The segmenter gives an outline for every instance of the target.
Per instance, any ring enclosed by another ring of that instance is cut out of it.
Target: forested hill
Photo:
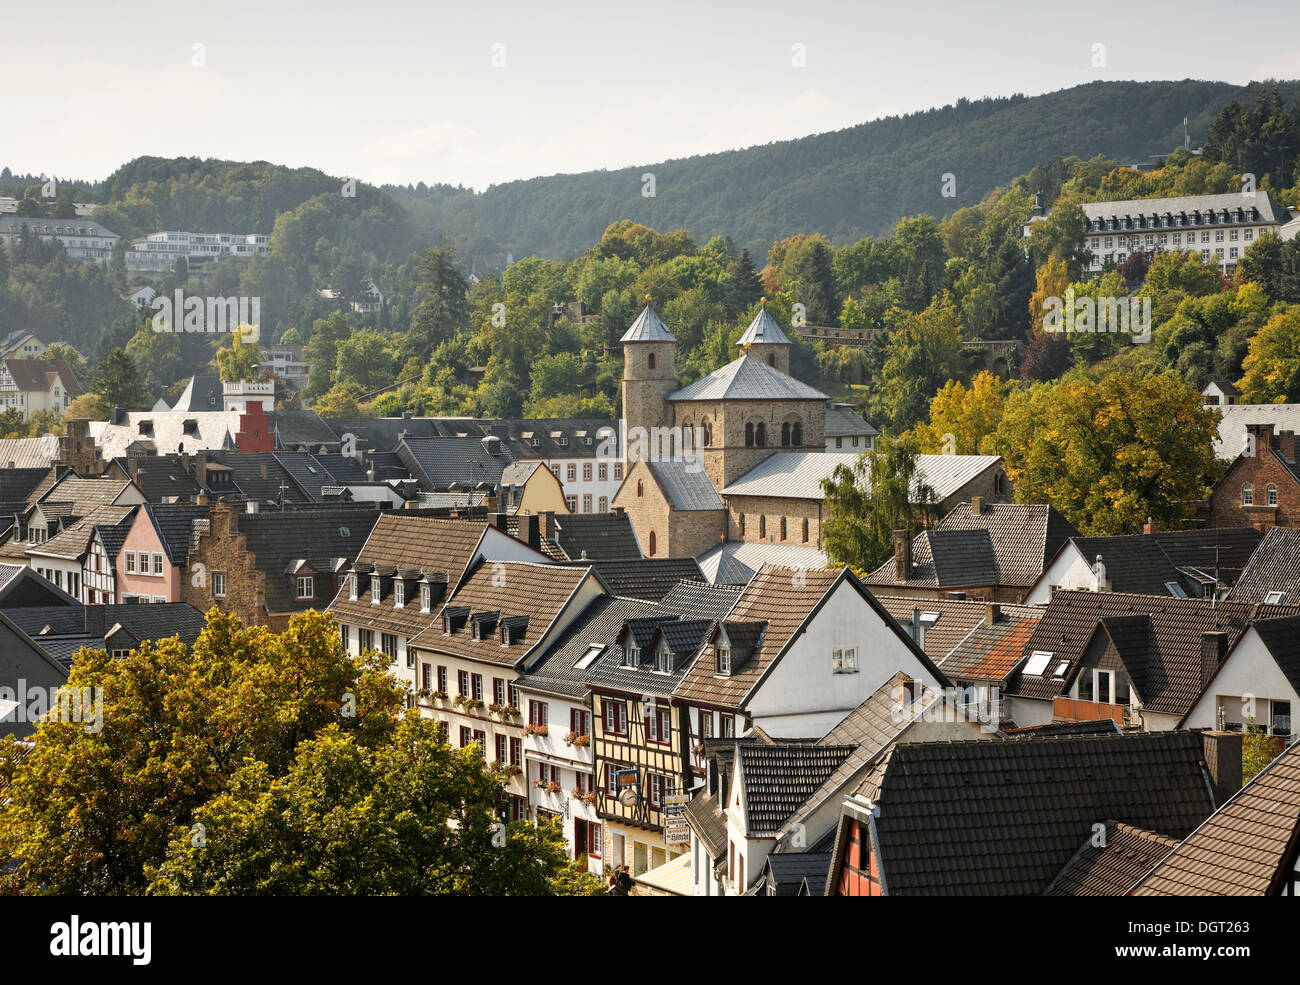
[[[1122,162],[1140,161],[1183,145],[1183,117],[1189,117],[1193,147],[1200,146],[1215,115],[1231,100],[1252,101],[1258,87],[1189,80],[1178,82],[1097,82],[1040,96],[982,99],[763,146],[613,170],[535,178],[494,186],[481,194],[446,186],[384,188],[408,208],[416,237],[445,233],[470,255],[498,251],[565,259],[586,250],[612,221],[629,218],[661,230],[685,228],[699,243],[719,233],[762,257],[772,242],[795,231],[824,233],[839,244],[886,232],[902,217],[923,213],[943,216],[980,200],[988,191],[1054,157],[1106,155]],[[642,196],[642,175],[655,175],[656,196]],[[944,198],[941,193],[944,174],[954,175],[956,195]],[[1284,98],[1300,93],[1300,83],[1282,83]]]

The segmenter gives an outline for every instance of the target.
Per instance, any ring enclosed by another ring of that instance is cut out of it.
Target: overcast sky
[[[1294,0],[1234,5],[1199,0],[1100,2],[873,2],[802,0],[619,2],[335,2],[295,3],[194,0],[72,0],[12,21],[5,53],[6,120],[0,162],[16,171],[97,180],[136,155],[191,155],[306,165],[376,183],[452,182],[480,188],[514,178],[631,165],[770,142],[986,95],[1037,94],[1093,80],[1213,78],[1231,82],[1300,75],[1300,19]],[[1094,45],[1105,45],[1105,67],[1093,67]]]

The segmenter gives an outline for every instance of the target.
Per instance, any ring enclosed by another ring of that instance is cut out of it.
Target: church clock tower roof
[[[791,345],[792,343],[769,313],[764,305],[736,344],[742,348],[754,344],[772,344]]]
[[[674,343],[675,339],[651,305],[648,303],[621,339],[621,343],[638,342],[665,342]]]

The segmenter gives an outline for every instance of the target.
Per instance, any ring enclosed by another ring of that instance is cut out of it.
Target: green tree
[[[417,289],[420,300],[412,314],[411,327],[401,354],[402,358],[413,356],[426,360],[440,343],[454,336],[467,325],[469,318],[468,283],[455,264],[455,251],[445,242],[430,249],[421,256],[416,271],[419,281]]]
[[[1290,403],[1300,400],[1300,306],[1292,306],[1281,311],[1268,320],[1251,339],[1243,364],[1244,376],[1238,383],[1244,403]]]
[[[256,341],[246,341],[246,334],[241,327],[241,331],[231,332],[231,345],[220,348],[215,355],[219,378],[224,382],[251,381],[257,380],[260,374],[261,351]]]
[[[114,349],[99,367],[93,379],[92,390],[101,397],[108,406],[131,410],[145,409],[146,400],[136,365],[123,349]]]
[[[929,401],[943,384],[959,375],[963,369],[961,331],[957,313],[950,301],[946,299],[918,314],[908,317],[904,324],[890,335],[881,376],[881,385],[875,396],[876,416],[888,421],[897,432],[924,419]]]

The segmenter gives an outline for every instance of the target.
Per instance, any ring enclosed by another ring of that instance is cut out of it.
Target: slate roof
[[[214,375],[196,375],[191,377],[185,388],[177,399],[171,410],[181,412],[203,412],[222,411],[225,407],[223,386],[219,377]]]
[[[270,425],[277,449],[292,450],[302,449],[316,454],[323,447],[333,449],[340,445],[340,438],[318,414],[309,410],[280,410],[269,412]]]
[[[365,468],[354,459],[337,453],[316,453],[314,457],[340,484],[366,483],[370,481]]]
[[[135,454],[171,454],[185,452],[232,450],[236,448],[234,436],[239,431],[239,413],[218,408],[208,412],[172,411],[150,411],[128,412],[124,422],[115,424],[105,421],[91,421],[90,432],[105,460]],[[146,421],[149,425],[147,433],[142,433],[140,425]]]
[[[1183,717],[1203,693],[1205,681],[1201,661],[1202,635],[1207,632],[1225,632],[1230,652],[1251,619],[1259,617],[1262,606],[1210,600],[1059,590],[1052,596],[1024,652],[1043,651],[1054,654],[1041,675],[1029,675],[1017,669],[1007,679],[1007,694],[1047,700],[1066,692],[1076,675],[1082,655],[1097,632],[1107,632],[1121,652],[1145,712]],[[1300,614],[1300,606],[1280,606],[1267,608],[1268,615],[1277,617]],[[1070,668],[1064,677],[1055,677],[1055,668],[1064,660]]]
[[[522,638],[511,646],[504,646],[495,633],[476,641],[472,635],[472,619],[468,619],[455,633],[445,633],[440,618],[411,639],[408,644],[427,651],[462,657],[496,665],[515,666],[542,640],[584,580],[590,576],[590,569],[529,562],[508,561],[487,563],[480,561],[466,576],[462,585],[452,594],[448,606],[469,608],[470,613],[499,612],[502,620],[518,616],[529,616],[529,624]]]
[[[646,465],[653,474],[664,493],[671,508],[676,511],[694,511],[725,510],[726,506],[712,482],[702,468],[691,462],[681,461],[647,461]]]
[[[1040,895],[1090,835],[1097,820],[1109,818],[1173,837],[1186,837],[1214,808],[1200,733],[1159,732],[1049,738],[1012,742],[984,741],[902,744],[894,746],[887,760],[865,779],[858,790],[880,806],[874,825],[884,882],[890,895]]]
[[[593,601],[565,630],[538,660],[528,667],[526,675],[515,683],[527,688],[572,697],[586,695],[586,689],[583,682],[588,670],[577,666],[595,645],[605,648],[615,647],[620,633],[626,620],[653,615],[658,609],[653,603],[610,595],[602,595]]]
[[[683,810],[683,816],[704,845],[711,859],[716,860],[725,856],[728,843],[727,821],[725,816],[719,808],[717,795],[705,793],[692,798]]]
[[[577,560],[584,557],[591,560],[628,561],[641,559],[642,555],[628,514],[592,513],[587,514],[556,515],[554,539],[567,559]]]
[[[825,394],[766,363],[746,354],[695,382],[670,394],[667,399],[674,402],[706,400],[813,400],[824,401],[828,399]]]
[[[268,613],[296,612],[325,608],[334,593],[333,564],[338,558],[354,559],[361,551],[380,514],[376,511],[352,509],[321,509],[317,510],[247,513],[238,513],[238,533],[244,537],[246,549],[255,555],[255,568],[265,573],[265,603]],[[298,560],[306,560],[315,570],[316,597],[311,600],[298,600],[295,596],[294,569]],[[199,519],[201,515],[195,514],[190,519]]]
[[[679,558],[644,558],[624,560],[581,560],[560,562],[568,565],[591,566],[599,575],[611,593],[632,598],[657,602],[674,589],[683,579],[702,580],[703,576],[700,566],[692,557]]]
[[[338,486],[341,482],[315,456],[307,452],[295,451],[279,451],[272,454],[283,470],[289,474],[297,485],[310,500],[318,502],[324,500],[323,486]]]
[[[488,454],[479,437],[413,437],[408,435],[398,440],[396,449],[399,457],[418,481],[423,491],[447,491],[454,485],[461,490],[500,485],[504,468],[514,460],[506,446],[502,444],[500,455]]]
[[[768,744],[737,746],[733,782],[742,777],[748,837],[775,837],[787,821],[822,785],[855,750],[853,745],[807,744]]]
[[[823,435],[828,438],[856,436],[875,437],[880,434],[879,430],[860,416],[854,409],[852,404],[830,402],[826,409],[826,418]]]
[[[1275,894],[1296,862],[1295,844],[1300,820],[1300,743],[1294,743],[1179,844],[1137,884],[1132,895],[1257,896]]]
[[[176,636],[187,646],[192,646],[207,624],[205,615],[187,602],[145,604],[135,603],[91,606],[97,618],[102,617],[103,634],[108,634],[119,624],[132,642],[132,649],[145,640],[160,640]],[[70,666],[73,655],[84,646],[104,650],[106,636],[87,630],[87,606],[75,603],[62,606],[7,609],[4,614],[18,626],[43,650],[66,667]],[[119,637],[114,637],[114,648],[123,648]]]
[[[32,467],[14,468],[0,467],[0,503],[9,504],[24,504],[49,474],[48,467]]]
[[[952,509],[935,528],[919,533],[912,542],[913,570],[905,585],[940,589],[992,585],[1029,588],[1038,580],[1047,565],[1077,530],[1051,505],[987,503],[976,514],[966,502]],[[895,584],[895,560],[891,558],[863,580],[870,584]]]
[[[1144,199],[1090,202],[1080,203],[1085,219],[1094,224],[1097,220],[1115,218],[1119,220],[1122,228],[1127,216],[1135,220],[1140,216],[1150,218],[1172,214],[1175,225],[1160,228],[1182,228],[1189,225],[1199,228],[1208,228],[1208,223],[1197,224],[1180,221],[1185,213],[1190,220],[1194,213],[1222,213],[1225,209],[1234,215],[1238,209],[1243,210],[1248,222],[1253,213],[1258,212],[1260,218],[1252,220],[1282,224],[1290,220],[1289,212],[1265,191],[1254,193],[1239,192]],[[1102,230],[1089,226],[1089,232]],[[1224,223],[1220,220],[1214,224],[1221,227]]]
[[[820,888],[825,882],[832,855],[828,852],[802,852],[770,854],[766,861],[764,883],[775,887],[774,896],[797,896],[806,879],[810,887]]]
[[[209,519],[211,508],[205,505],[149,504],[144,507],[152,522],[171,564],[183,565],[187,562],[190,551],[196,540],[194,528],[195,522]],[[241,529],[245,518],[256,515],[241,514]]]
[[[785,334],[764,306],[759,311],[736,344],[742,348],[752,344],[777,344],[792,345],[791,341]]]
[[[11,612],[14,608],[29,607],[34,600],[47,605],[57,602],[73,604],[77,601],[70,595],[27,565],[11,564],[0,564],[0,606]]]
[[[1281,404],[1239,404],[1219,405],[1212,408],[1221,414],[1214,443],[1214,450],[1217,457],[1230,462],[1236,459],[1245,447],[1245,437],[1248,425],[1263,424],[1273,424],[1275,434],[1282,430],[1300,431],[1300,403]]]
[[[279,504],[282,496],[284,503],[304,503],[313,501],[312,497],[301,489],[292,475],[279,460],[276,453],[268,452],[251,453],[227,452],[211,456],[211,460],[227,466],[231,471],[234,483],[247,499],[266,504]]]
[[[714,586],[697,580],[683,580],[660,601],[661,610],[688,618],[707,618],[720,619],[733,609],[742,592],[740,587]]]
[[[1269,528],[1248,561],[1232,589],[1229,598],[1234,601],[1249,602],[1263,602],[1271,591],[1285,592],[1283,602],[1300,602],[1300,531],[1275,526]]]
[[[1091,834],[1044,894],[1048,896],[1123,896],[1155,864],[1165,857],[1178,843],[1177,839],[1115,821],[1107,821],[1101,845],[1094,844],[1098,839]]]
[[[170,497],[177,497],[183,500],[192,500],[201,490],[192,472],[187,470],[180,455],[155,455],[136,458],[132,469],[132,462],[125,457],[115,459],[114,463],[124,474],[132,477],[149,503],[160,503]]]
[[[647,304],[642,310],[632,324],[620,339],[620,343],[637,342],[675,342],[675,338],[671,334],[662,320],[651,305]]]

